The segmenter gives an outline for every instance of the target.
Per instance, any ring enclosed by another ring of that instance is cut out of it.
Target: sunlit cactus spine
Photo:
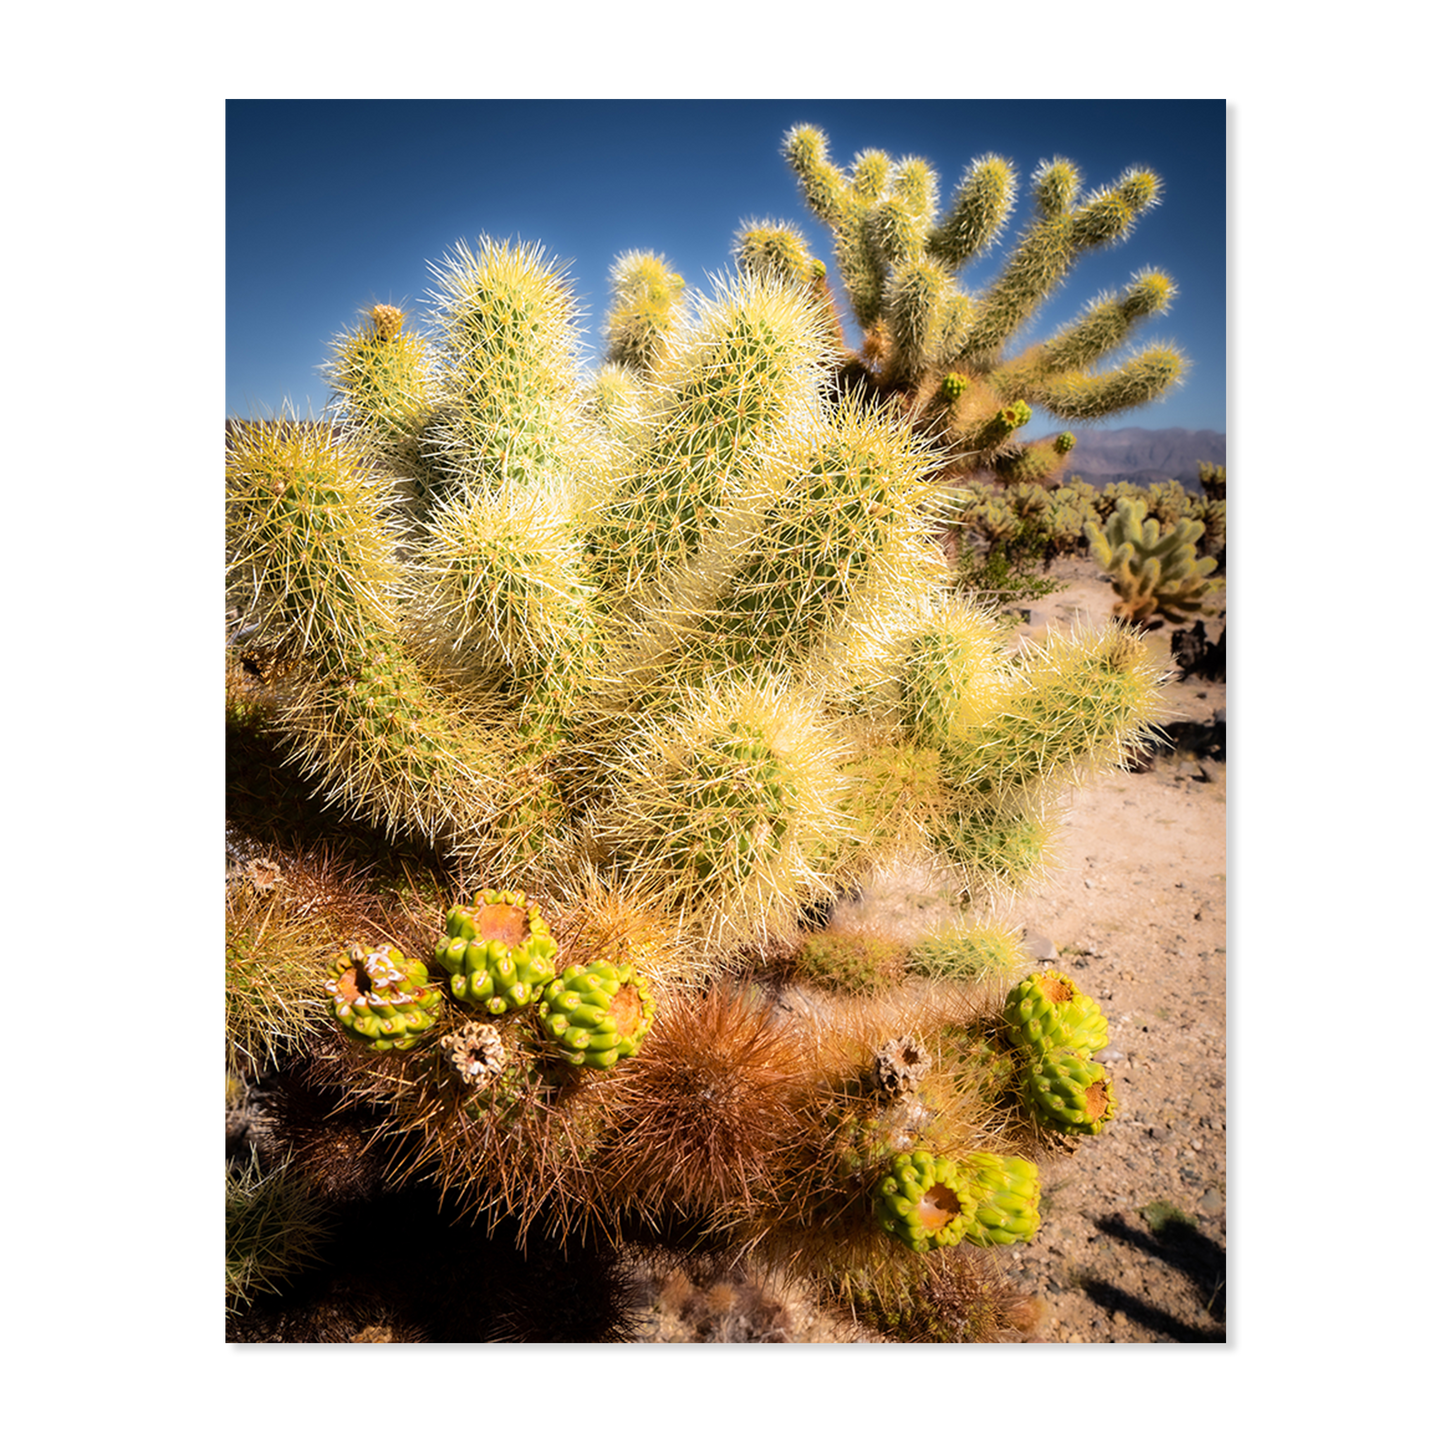
[[[840,763],[847,751],[847,740],[809,691],[772,679],[744,681],[698,686],[642,732],[617,764],[615,794],[597,816],[592,833],[618,876],[664,900],[687,930],[719,952],[793,929],[800,909],[835,892],[831,869],[849,836]]]
[[[406,644],[398,523],[391,509],[395,494],[353,435],[283,417],[279,422],[239,424],[227,437],[228,588],[247,621],[253,644],[268,647],[288,663],[274,689],[273,726],[290,741],[292,758],[327,800],[389,831],[447,841],[488,814],[510,747],[464,717]]]
[[[253,1157],[242,1169],[227,1169],[225,1209],[226,1279],[226,1307],[228,1314],[240,1310],[259,1295],[280,1292],[293,1277],[321,1258],[324,1245],[333,1231],[333,1220],[326,1202],[314,1194],[282,1163],[268,1169]]]
[[[955,273],[1000,241],[1014,208],[1018,186],[1013,164],[993,154],[975,159],[945,211],[939,211],[937,173],[916,156],[896,160],[877,150],[862,152],[846,174],[829,160],[825,134],[811,125],[798,125],[785,136],[783,150],[812,212],[832,230],[840,276],[864,338],[862,374],[884,392],[902,394],[936,429],[940,424],[961,453],[955,472],[962,477],[996,465],[1040,479],[1057,471],[1057,459],[1041,448],[1022,454],[1002,419],[1019,402],[1066,420],[1095,420],[1156,400],[1179,381],[1188,365],[1174,346],[1152,345],[1104,370],[1108,360],[1150,319],[1167,311],[1175,286],[1163,272],[1141,271],[1123,292],[1103,295],[1049,339],[1008,354],[1008,348],[1085,252],[1125,241],[1142,215],[1160,201],[1162,181],[1148,168],[1130,168],[1110,186],[1081,196],[1081,175],[1071,162],[1057,158],[1040,164],[1032,179],[1034,213],[987,290],[974,295],[960,288]]]

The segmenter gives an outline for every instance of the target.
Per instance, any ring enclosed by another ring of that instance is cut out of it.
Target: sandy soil
[[[1120,1112],[1105,1133],[1053,1171],[1045,1186],[1044,1224],[1032,1244],[1018,1253],[1016,1277],[1040,1291],[1048,1309],[1040,1338],[1068,1342],[1155,1342],[1224,1339],[1226,1180],[1226,764],[1184,752],[1158,758],[1151,770],[1114,775],[1077,794],[1062,840],[1060,866],[1052,885],[1025,902],[1020,914],[1032,932],[1053,945],[1065,970],[1100,1003],[1110,1021],[1109,1062]],[[1114,594],[1090,563],[1067,563],[1068,589],[1039,602],[1030,627],[1107,618]],[[1188,679],[1168,686],[1168,704],[1175,717],[1208,724],[1225,705],[1225,684]],[[1216,639],[1223,621],[1209,620],[1205,631]],[[1168,626],[1156,635],[1167,653]]]

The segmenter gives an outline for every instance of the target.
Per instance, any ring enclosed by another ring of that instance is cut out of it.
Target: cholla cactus
[[[1121,497],[1104,528],[1089,523],[1086,528],[1095,559],[1110,576],[1119,600],[1115,605],[1115,614],[1129,623],[1142,623],[1156,616],[1175,624],[1210,612],[1205,603],[1219,586],[1210,576],[1218,566],[1216,558],[1198,556],[1195,546],[1206,533],[1204,520],[1183,520],[1166,529],[1155,517],[1146,517],[1147,503]]]
[[[1102,295],[1052,337],[1009,355],[1009,345],[1086,251],[1122,242],[1162,194],[1162,181],[1148,168],[1129,169],[1111,185],[1081,196],[1082,178],[1074,163],[1057,158],[1041,163],[1032,178],[1034,214],[992,283],[979,294],[961,289],[955,273],[990,250],[1003,234],[1015,204],[1019,183],[1012,163],[992,153],[974,160],[945,209],[940,209],[937,172],[923,160],[871,150],[859,154],[846,174],[829,160],[826,135],[811,125],[791,129],[782,148],[812,212],[833,230],[838,273],[866,341],[846,375],[908,398],[912,408],[969,456],[956,463],[960,476],[992,467],[1003,477],[1038,481],[1058,472],[1073,438],[1022,447],[1012,437],[1037,408],[1065,421],[1094,421],[1154,400],[1178,382],[1187,363],[1173,346],[1153,345],[1103,371],[1099,369],[1149,318],[1166,312],[1176,287],[1162,271],[1138,271],[1123,291]]]
[[[429,336],[384,307],[335,348],[336,425],[237,426],[228,445],[230,598],[253,638],[281,660],[254,711],[319,795],[393,842],[430,848],[471,903],[437,909],[426,944],[448,990],[399,949],[343,951],[329,981],[336,1019],[371,1048],[295,1040],[317,1078],[373,1115],[389,1183],[425,1182],[490,1222],[617,1236],[672,1209],[689,1227],[823,1267],[835,1246],[868,1288],[897,1285],[897,1247],[874,1227],[871,1199],[893,1155],[981,1161],[988,1188],[940,1161],[927,1185],[900,1172],[912,1244],[1025,1239],[1037,1224],[1028,1172],[1009,1164],[1001,1092],[957,1040],[980,1013],[968,980],[998,984],[1023,962],[1007,931],[954,931],[896,968],[929,977],[914,1014],[883,989],[833,995],[832,1022],[783,1027],[762,994],[728,982],[749,967],[809,976],[792,955],[838,896],[892,861],[921,861],[962,904],[1027,884],[1049,858],[1050,822],[1062,792],[1118,761],[1158,714],[1160,676],[1134,632],[1116,625],[1013,651],[992,612],[954,590],[939,538],[949,457],[895,400],[831,389],[840,359],[819,269],[781,228],[753,230],[739,250],[739,272],[705,298],[686,296],[662,259],[635,253],[618,263],[607,366],[590,384],[578,374],[571,295],[562,272],[535,247],[462,246],[440,267]],[[993,348],[967,350],[966,306],[930,320],[929,286],[988,239],[1002,170],[989,166],[904,282],[880,270],[873,319],[908,338],[886,364],[897,379],[952,368],[951,398],[1001,456],[1045,381],[1002,384]],[[855,176],[850,214],[887,214],[854,237],[907,256],[929,207],[926,167]],[[1092,243],[1153,192],[1131,180],[1112,201],[1054,208],[1071,247]],[[879,1050],[917,1040],[916,1069],[880,1085]],[[980,312],[986,320],[1028,309],[1019,279]]]
[[[245,429],[231,449],[233,577],[249,586],[259,629],[300,657],[279,695],[276,722],[323,793],[395,836],[414,836],[454,853],[466,879],[553,883],[584,857],[663,901],[713,957],[786,934],[798,909],[831,896],[905,839],[936,849],[961,875],[1025,881],[1031,870],[999,830],[1036,837],[1048,790],[1094,752],[1115,756],[1155,712],[1154,678],[1132,658],[1126,633],[1079,639],[1069,648],[1007,659],[989,620],[952,596],[937,540],[943,459],[888,406],[825,396],[828,344],[815,301],[761,264],[691,308],[647,367],[624,438],[606,442],[576,388],[568,288],[538,250],[462,246],[438,274],[435,409],[416,429],[434,483],[416,514],[399,521],[364,446],[386,397],[348,392],[339,437],[289,427]],[[912,793],[883,807],[864,758],[935,753]],[[622,271],[631,296],[651,271],[635,256]]]

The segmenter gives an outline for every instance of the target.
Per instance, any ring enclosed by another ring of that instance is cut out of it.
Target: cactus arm
[[[1008,220],[1016,201],[1017,183],[1013,167],[1001,157],[990,154],[975,160],[954,194],[948,213],[929,233],[927,244],[929,254],[945,266],[955,271],[991,248]]]
[[[649,370],[678,323],[678,304],[686,287],[683,277],[674,271],[665,258],[650,252],[632,251],[617,258],[609,275],[613,301],[606,319],[606,360],[642,372]]]
[[[980,300],[980,317],[959,360],[983,364],[994,361],[999,350],[1063,281],[1083,251],[1126,239],[1140,213],[1157,202],[1161,186],[1151,171],[1129,171],[1111,188],[1092,195],[1075,211],[1066,206],[1073,186],[1059,181],[1063,163],[1056,163],[1036,176],[1035,200],[1038,217],[1018,245],[1001,274]]]

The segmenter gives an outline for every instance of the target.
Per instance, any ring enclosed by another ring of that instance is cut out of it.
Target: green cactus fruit
[[[325,988],[331,994],[334,1017],[346,1032],[376,1051],[406,1051],[416,1046],[439,1021],[443,999],[441,991],[429,983],[426,965],[419,959],[407,959],[395,946],[369,951],[354,943],[334,958]]]
[[[1025,1088],[1027,1102],[1038,1120],[1047,1126],[1072,1135],[1097,1135],[1115,1114],[1117,1103],[1104,1067],[1072,1049],[1060,1048],[1046,1052],[1026,1071]]]
[[[1057,1049],[1070,1049],[1088,1058],[1107,1046],[1109,1038],[1107,1022],[1096,1002],[1078,989],[1072,980],[1055,969],[1032,974],[1013,988],[1004,1003],[1005,1031],[1016,1046],[1038,1055]]]
[[[1076,438],[1074,434],[1066,431],[1055,437],[1052,444],[1055,451],[1061,456],[1065,455],[1076,446]]]
[[[943,379],[940,385],[941,394],[946,402],[951,403],[959,398],[968,387],[969,381],[967,377],[959,373],[948,373]]]
[[[968,1179],[958,1165],[946,1159],[937,1159],[926,1150],[896,1154],[891,1169],[880,1179],[873,1192],[875,1215],[882,1230],[900,1243],[920,1254],[961,1242],[970,1224],[973,1202]]]
[[[1036,1165],[1025,1159],[978,1152],[962,1160],[961,1164],[974,1204],[971,1217],[963,1232],[964,1239],[983,1247],[1017,1244],[1031,1239],[1039,1227],[1040,1182]]]
[[[619,1059],[635,1056],[641,1041],[653,1024],[654,1004],[649,982],[630,964],[601,960],[584,965],[570,964],[545,987],[539,1009],[543,1032],[562,1056],[573,1065],[604,1069],[613,1067]]]
[[[437,941],[434,961],[450,975],[451,994],[461,1004],[484,1007],[489,1014],[498,1015],[533,1004],[556,975],[557,945],[538,907],[519,891],[482,890],[470,907],[454,906],[447,912],[444,935]]]

